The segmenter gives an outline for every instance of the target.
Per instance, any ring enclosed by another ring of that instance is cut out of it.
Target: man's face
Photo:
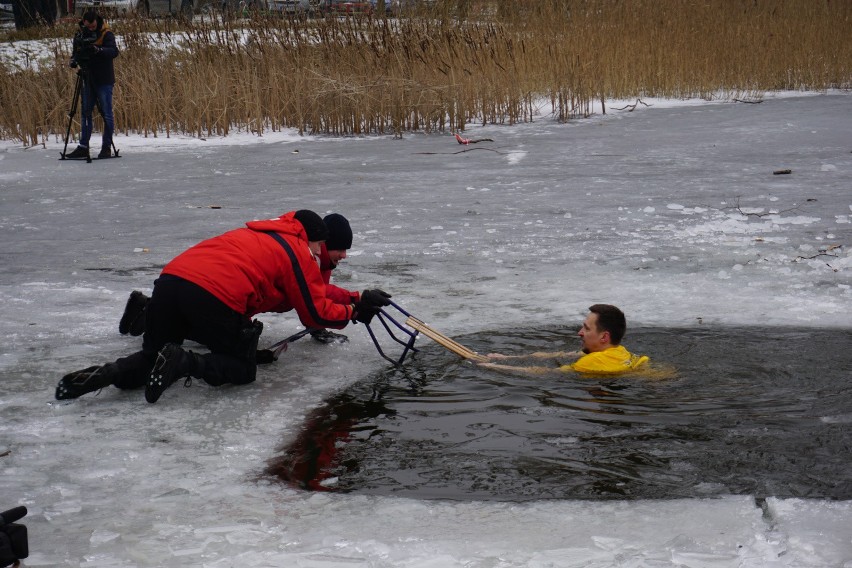
[[[328,255],[330,260],[332,264],[337,265],[339,262],[347,257],[347,250],[328,250]]]
[[[598,332],[598,314],[594,313],[589,313],[578,333],[582,344],[582,352],[589,353],[601,351],[605,349],[609,342],[609,332],[605,331]]]
[[[91,31],[95,31],[97,27],[97,21],[93,21],[83,20],[83,25],[88,29]]]

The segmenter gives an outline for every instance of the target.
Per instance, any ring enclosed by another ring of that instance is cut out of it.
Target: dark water
[[[677,369],[676,377],[652,380],[637,377],[602,380],[561,373],[532,377],[478,368],[426,340],[422,351],[401,369],[390,369],[360,382],[333,397],[308,417],[302,434],[271,463],[268,472],[305,489],[427,498],[521,501],[533,499],[639,499],[700,497],[734,494],[852,500],[852,330],[809,330],[750,328],[701,328],[697,329],[632,329],[624,343],[630,350]],[[515,353],[576,349],[575,331],[519,331],[454,338],[478,352]]]

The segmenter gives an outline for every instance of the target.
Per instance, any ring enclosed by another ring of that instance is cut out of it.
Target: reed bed
[[[561,120],[590,114],[593,103],[648,97],[760,97],[765,91],[847,89],[852,85],[852,3],[827,0],[550,0],[508,2],[479,0],[438,0],[426,10],[395,17],[288,19],[256,12],[240,19],[198,18],[192,21],[127,19],[110,22],[121,47],[114,98],[117,132],[157,136],[179,133],[203,137],[241,131],[261,133],[292,127],[300,132],[340,135],[462,130],[470,123],[518,123],[551,114]],[[25,62],[0,62],[0,138],[19,140],[28,146],[43,143],[49,136],[64,137],[75,76],[67,66],[73,27],[45,30],[43,57]]]

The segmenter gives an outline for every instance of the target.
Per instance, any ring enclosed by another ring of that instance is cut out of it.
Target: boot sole
[[[127,302],[121,319],[119,325],[119,332],[123,335],[129,333],[133,336],[141,335],[144,330],[144,320],[139,321],[146,309],[149,298],[143,293],[139,291],[132,291]]]
[[[172,349],[167,346],[162,349],[158,354],[156,362],[152,370],[145,388],[145,398],[148,403],[156,403],[166,389],[167,389],[178,379],[176,367],[178,366],[179,347],[175,346]],[[168,353],[164,353],[168,348]]]
[[[56,388],[55,396],[57,400],[68,400],[77,398],[87,393],[97,391],[111,384],[103,375],[103,367],[99,366],[94,366],[87,369],[67,375],[60,380]]]

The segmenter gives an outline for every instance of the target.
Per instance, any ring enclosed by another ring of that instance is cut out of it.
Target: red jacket
[[[332,271],[337,265],[332,263],[325,243],[323,242],[320,257],[320,269],[323,281],[326,285],[326,295],[334,302],[340,304],[353,304],[359,301],[360,297],[360,293],[356,291],[350,291],[332,284],[330,282]]]
[[[195,283],[215,296],[232,309],[249,317],[264,312],[295,309],[302,323],[308,327],[344,328],[353,316],[352,306],[335,303],[326,296],[326,287],[316,259],[309,250],[306,234],[300,222],[294,219],[294,212],[289,212],[276,219],[247,222],[247,227],[233,230],[195,245],[168,263],[162,273],[176,276]],[[280,236],[287,245],[287,249],[272,236],[266,232],[273,232]]]

